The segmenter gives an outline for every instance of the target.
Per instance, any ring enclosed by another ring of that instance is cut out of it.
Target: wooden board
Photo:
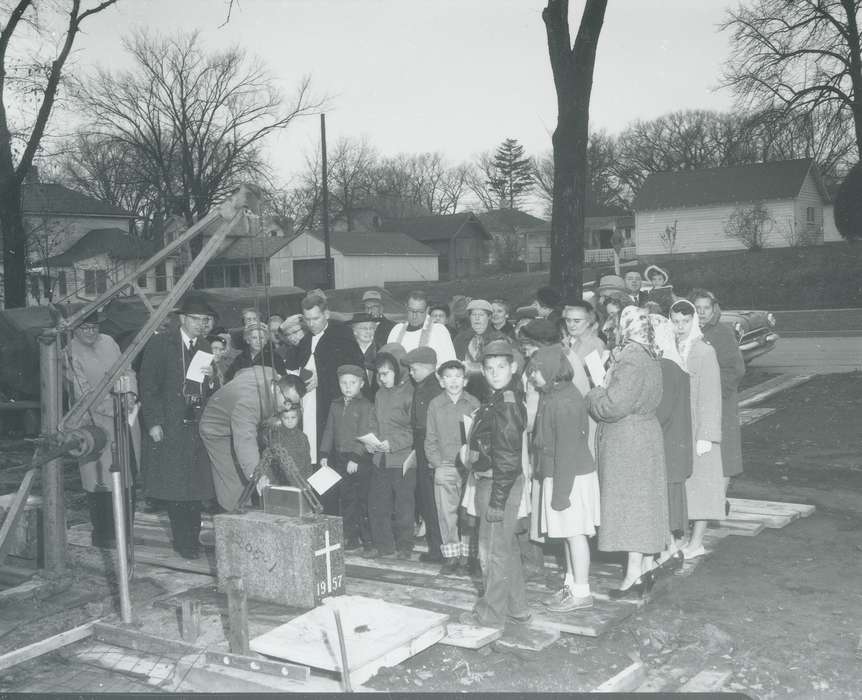
[[[717,521],[718,527],[728,530],[730,534],[740,536],[754,536],[762,532],[765,528],[764,523],[757,521],[753,521],[733,519]]]
[[[448,616],[368,597],[348,595],[324,600],[324,604],[293,620],[251,640],[251,648],[261,654],[328,671],[342,671],[338,638],[333,610],[338,608],[342,617],[347,655],[348,672],[352,683],[362,683],[376,673],[381,667],[394,665],[416,654],[445,637]]]
[[[714,670],[703,670],[698,673],[682,686],[678,689],[680,693],[716,693],[720,692],[723,686],[733,673],[729,670],[716,671]]]
[[[798,517],[808,517],[817,510],[815,505],[760,500],[733,498],[729,498],[731,509],[740,512],[782,514],[798,514]]]
[[[615,693],[630,692],[642,684],[646,678],[646,670],[644,664],[637,660],[595,688],[593,692],[602,693]]]
[[[163,655],[168,654],[179,655],[201,653],[203,649],[194,645],[175,639],[154,635],[129,627],[100,622],[96,622],[93,626],[92,633],[94,638],[107,644],[140,652]]]
[[[744,521],[758,523],[762,524],[766,528],[778,529],[786,526],[799,517],[798,514],[789,515],[760,513],[753,513],[742,511],[737,511],[732,506],[728,517],[737,521]]]
[[[446,627],[446,635],[440,642],[441,644],[470,649],[478,649],[501,638],[503,630],[498,628],[469,625],[450,621]]]
[[[0,670],[4,670],[58,649],[91,636],[95,622],[87,623],[7,653],[0,656]]]
[[[495,648],[531,651],[537,652],[541,651],[554,643],[560,638],[561,634],[558,629],[533,625],[511,624],[506,626],[501,637],[495,644]]]
[[[775,412],[778,409],[772,408],[743,408],[738,411],[739,425],[742,426],[750,425]]]

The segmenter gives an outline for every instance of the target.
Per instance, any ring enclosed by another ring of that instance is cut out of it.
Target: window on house
[[[91,269],[84,270],[84,290],[86,295],[96,295],[96,271]]]
[[[143,274],[138,276],[136,283],[139,288],[143,289],[147,289],[147,275]]]
[[[186,268],[185,266],[177,263],[175,263],[173,269],[173,283],[176,284],[184,273]]]
[[[35,275],[30,275],[30,293],[37,301],[40,297],[40,281],[39,276]]]
[[[227,280],[225,286],[232,288],[236,288],[240,287],[240,268],[236,265],[232,265],[225,268]]]
[[[806,207],[806,222],[809,224],[815,224],[815,207]]]
[[[67,296],[67,279],[65,271],[59,271],[57,275],[57,288],[59,296],[63,297]]]
[[[165,263],[158,263],[155,268],[155,292],[163,292],[167,291],[167,277]]]
[[[96,290],[98,294],[104,293],[107,289],[108,276],[106,270],[96,270]]]

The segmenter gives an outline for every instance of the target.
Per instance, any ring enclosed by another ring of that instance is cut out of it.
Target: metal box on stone
[[[310,608],[319,604],[323,598],[344,593],[344,567],[342,519],[338,516],[315,515],[302,518],[252,511],[247,513],[218,515],[214,518],[217,570],[220,587],[224,587],[227,576],[242,576],[246,593],[253,598],[289,606]]]

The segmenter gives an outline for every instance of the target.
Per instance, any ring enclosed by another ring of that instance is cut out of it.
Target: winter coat
[[[664,358],[660,359],[662,374],[662,399],[656,410],[657,417],[662,427],[664,442],[666,470],[669,483],[683,483],[692,473],[693,458],[692,417],[690,379],[688,373],[673,361]]]
[[[279,375],[285,375],[285,363],[283,358],[270,343],[266,343],[256,357],[252,357],[250,348],[246,345],[239,355],[236,356],[227,369],[225,373],[225,383],[230,382],[240,370],[256,366],[264,366],[273,368]]]
[[[721,380],[722,415],[721,419],[722,441],[722,459],[724,476],[729,477],[741,474],[743,470],[743,463],[738,408],[738,386],[745,374],[745,363],[732,329],[726,324],[720,322],[721,311],[716,303],[714,315],[702,328],[703,336],[714,349],[720,370]]]
[[[555,510],[565,508],[565,503],[554,504],[559,496],[566,502],[572,489],[576,475],[588,474],[596,470],[588,445],[588,416],[585,400],[577,388],[569,381],[556,384],[541,392],[532,438],[534,473],[541,478],[553,478],[553,495],[552,506]]]
[[[143,439],[144,445],[142,449],[145,489],[148,497],[169,501],[191,501],[213,499],[215,495],[210,461],[199,434],[197,421],[186,423],[187,405],[184,393],[202,392],[201,383],[185,382],[185,376],[191,357],[189,351],[183,349],[180,327],[173,325],[166,330],[153,336],[145,347],[138,379],[144,428],[148,432],[153,426],[161,426],[164,437],[158,444],[147,433]],[[209,352],[211,348],[204,338],[198,338],[194,349]]]
[[[381,441],[388,440],[391,452],[382,455],[381,464],[388,468],[401,468],[411,451],[413,444],[413,433],[411,425],[411,414],[414,389],[409,380],[390,389],[379,385],[374,401],[374,411],[372,415],[372,431]]]
[[[662,381],[660,363],[639,344],[631,342],[622,347],[606,381],[607,386],[593,388],[587,396],[591,415],[598,421],[597,453],[601,496],[601,527],[599,535],[599,548],[605,551],[628,551],[651,553],[663,550],[669,538],[668,525],[669,518],[663,436],[655,412],[662,397]]]

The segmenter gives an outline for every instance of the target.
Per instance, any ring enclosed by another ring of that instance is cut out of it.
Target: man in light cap
[[[427,313],[428,303],[427,295],[421,290],[410,292],[406,307],[406,321],[395,325],[391,331],[387,342],[393,342],[401,344],[407,352],[419,347],[429,347],[435,351],[438,365],[449,360],[456,359],[451,337],[445,327],[440,324],[433,323]]]
[[[370,289],[363,293],[362,299],[364,312],[373,319],[377,323],[377,327],[375,331],[374,342],[378,348],[386,344],[390,333],[395,323],[386,317],[383,313],[382,295],[380,291],[374,289]]]
[[[466,307],[470,328],[458,333],[453,342],[456,358],[464,364],[467,378],[466,390],[482,402],[487,392],[487,385],[482,375],[482,364],[481,360],[486,344],[495,340],[506,339],[505,335],[493,327],[490,322],[493,311],[492,305],[484,299],[472,299]]]

